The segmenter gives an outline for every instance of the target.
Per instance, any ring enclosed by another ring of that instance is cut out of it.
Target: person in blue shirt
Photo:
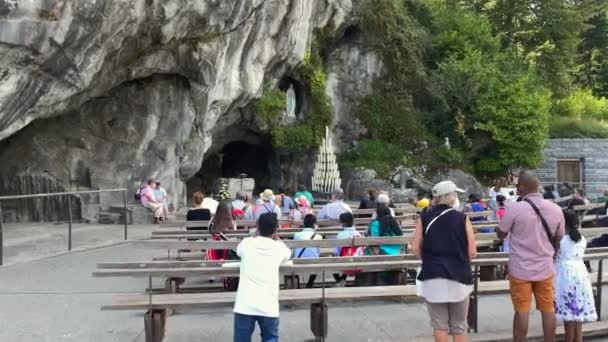
[[[323,238],[320,234],[316,233],[316,217],[312,214],[308,214],[304,216],[303,221],[304,226],[302,231],[298,232],[294,234],[294,240],[322,240]],[[294,248],[294,258],[318,258],[320,255],[320,248],[316,247],[307,247],[303,248]],[[310,274],[305,288],[312,288],[316,279],[316,274]]]
[[[376,212],[376,219],[371,221],[368,232],[368,236],[374,237],[395,236],[402,236],[403,234],[399,224],[391,214],[390,208],[386,206],[379,206]],[[397,244],[398,245],[380,245],[376,251],[369,249],[367,254],[374,255],[372,254],[389,255],[396,255],[401,254],[401,245]]]
[[[379,206],[376,212],[376,219],[371,221],[367,235],[373,237],[381,237],[402,236],[403,233],[399,224],[391,214],[390,208],[386,206]],[[379,285],[397,285],[401,283],[401,271],[388,271],[376,273],[376,277],[372,274],[368,275],[368,282],[373,284],[375,283],[379,283]],[[366,250],[366,254],[371,255],[398,255],[402,253],[402,246],[399,244],[389,244],[376,247],[371,247]]]
[[[355,237],[361,237],[361,235],[354,226],[354,217],[352,213],[348,212],[344,212],[338,217],[343,228],[336,237],[336,239],[350,239]],[[364,255],[364,247],[336,247],[336,256],[345,257],[355,257]],[[336,282],[336,287],[341,287],[345,286],[348,275],[355,275],[361,271],[357,270],[345,270],[343,274],[335,273],[333,276]]]

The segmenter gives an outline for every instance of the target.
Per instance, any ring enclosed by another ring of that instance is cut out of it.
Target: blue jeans
[[[262,342],[278,342],[279,340],[278,330],[279,326],[279,318],[266,317],[262,316],[254,316],[235,313],[234,324],[234,342],[251,342],[251,337],[254,331],[256,321],[258,324],[261,331]]]

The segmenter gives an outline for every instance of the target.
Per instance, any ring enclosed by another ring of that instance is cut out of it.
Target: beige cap
[[[457,187],[455,183],[451,181],[443,181],[438,183],[433,187],[432,192],[435,197],[450,193],[454,193],[456,192],[463,193],[466,191]]]

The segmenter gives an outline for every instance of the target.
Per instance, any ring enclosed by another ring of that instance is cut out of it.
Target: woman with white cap
[[[422,214],[416,225],[415,236],[412,245],[413,253],[422,259],[422,266],[417,278],[421,296],[425,298],[433,329],[436,342],[448,341],[448,336],[452,335],[455,342],[467,341],[466,333],[468,328],[467,323],[469,296],[472,291],[472,279],[470,259],[476,255],[476,247],[475,238],[472,226],[467,216],[458,211],[459,204],[457,192],[465,192],[460,189],[451,181],[444,181],[435,185],[432,191],[435,201],[435,206],[430,210]]]

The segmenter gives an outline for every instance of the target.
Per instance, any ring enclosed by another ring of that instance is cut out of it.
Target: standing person
[[[422,265],[416,281],[420,283],[420,295],[425,298],[433,329],[435,342],[448,342],[448,336],[452,334],[454,342],[463,342],[468,341],[466,334],[468,329],[467,320],[469,301],[469,296],[472,291],[472,279],[470,259],[476,255],[476,244],[472,225],[467,216],[456,209],[458,202],[458,192],[464,192],[451,181],[443,181],[435,185],[432,190],[435,206],[421,215],[416,224],[414,239],[412,243],[413,253],[422,259]]]
[[[582,323],[598,320],[595,306],[591,282],[583,260],[586,246],[586,240],[578,230],[579,224],[578,215],[573,211],[564,211],[566,234],[560,241],[560,246],[556,262],[555,291],[554,299],[557,319],[564,322],[565,333],[567,342],[582,342]]]
[[[214,199],[206,194],[205,192],[201,191],[204,197],[202,204],[201,203],[202,208],[204,208],[209,209],[212,215],[216,213],[219,202]]]
[[[332,201],[324,206],[318,213],[318,219],[324,219],[339,220],[341,214],[347,212],[352,214],[352,210],[348,204],[344,203],[344,193],[342,189],[338,188],[333,191],[332,196]]]
[[[303,230],[294,234],[294,240],[322,240],[323,238],[320,234],[316,233],[316,217],[312,214],[308,214],[304,216],[303,223],[304,225]],[[320,255],[320,248],[316,247],[306,247],[302,248],[294,248],[294,258],[318,258]],[[316,277],[316,274],[310,274],[307,283],[306,288],[313,288]]]
[[[154,223],[157,224],[163,219],[164,208],[163,204],[157,201],[154,195],[154,189],[156,186],[156,180],[152,178],[147,180],[147,185],[140,189],[139,192],[140,199],[142,206],[143,206],[151,210],[154,214]]]
[[[279,192],[277,196],[275,196],[275,204],[279,206],[280,207],[282,212],[287,213],[289,213],[291,210],[296,208],[295,202],[292,198],[285,194],[285,192],[283,188],[279,188]]]
[[[533,171],[522,171],[518,177],[517,191],[523,200],[510,204],[499,224],[498,237],[502,239],[508,234],[510,242],[509,264],[508,265],[511,294],[514,310],[513,331],[514,341],[518,342],[526,340],[532,296],[534,294],[537,309],[541,311],[544,337],[545,341],[550,342],[555,341],[556,317],[553,303],[554,297],[553,281],[555,273],[553,259],[556,252],[555,247],[564,234],[564,218],[561,208],[548,200],[544,200],[539,192],[540,181]]]
[[[274,203],[275,199],[275,196],[272,190],[267,189],[259,195],[261,201],[262,202],[256,205],[255,212],[254,216],[256,221],[259,219],[262,214],[267,213],[273,213],[277,216],[277,220],[280,220],[282,216],[281,208]]]
[[[390,208],[383,206],[379,206],[377,210],[377,218],[370,223],[368,235],[374,237],[387,237],[402,236],[403,233],[399,224],[391,214]],[[376,248],[367,248],[368,254],[379,255],[400,255],[403,247],[399,244],[394,244],[390,245],[381,245]],[[400,282],[400,277],[401,271],[397,270],[378,272],[378,280],[380,280],[382,285],[398,285]]]
[[[168,211],[168,198],[166,190],[162,187],[160,182],[156,181],[156,186],[154,190],[154,194],[156,201],[163,204],[163,218],[166,222],[167,219]]]
[[[226,241],[229,239],[223,234],[227,231],[232,230],[236,230],[236,223],[233,218],[230,205],[228,202],[222,201],[218,206],[216,214],[214,215],[209,224],[209,231],[211,234],[211,241]],[[207,249],[207,260],[237,260],[238,258],[233,250],[225,249],[220,250],[214,249]],[[235,291],[237,288],[239,279],[236,277],[222,277],[224,290],[229,291]]]
[[[308,201],[310,205],[311,209],[314,205],[314,199],[312,195],[306,188],[304,185],[299,185],[297,191],[294,195],[294,198],[298,198],[301,196],[305,196]]]
[[[241,258],[240,279],[234,309],[234,342],[250,342],[257,322],[261,332],[262,342],[279,342],[279,267],[291,258],[291,250],[277,238],[278,219],[274,213],[263,213],[258,220],[258,236],[246,238],[237,246],[237,254]]]

